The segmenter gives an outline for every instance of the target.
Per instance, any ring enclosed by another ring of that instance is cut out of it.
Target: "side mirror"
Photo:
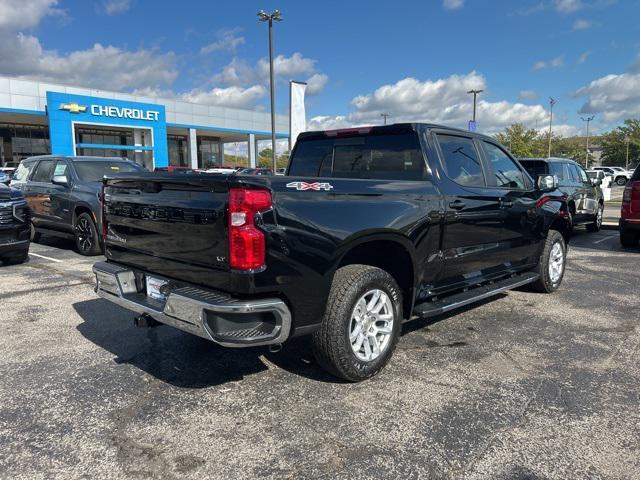
[[[602,179],[598,177],[599,178],[592,178],[591,181],[592,185],[595,186],[600,186],[602,183]]]
[[[536,185],[539,191],[548,192],[557,189],[558,183],[556,175],[539,175],[537,178]]]
[[[57,185],[68,186],[68,179],[66,176],[62,175],[54,175],[52,179],[52,183]]]
[[[599,170],[597,173],[597,178],[601,180],[603,180],[605,177],[605,173],[603,171]]]

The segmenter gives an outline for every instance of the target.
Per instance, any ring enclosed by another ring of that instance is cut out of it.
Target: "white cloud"
[[[0,29],[7,29],[13,31],[37,26],[44,17],[51,15],[58,15],[62,13],[62,10],[55,8],[58,4],[58,0],[2,0],[0,7]]]
[[[351,103],[354,109],[351,113],[334,116],[320,116],[312,118],[309,122],[309,129],[329,129],[381,123],[380,113],[391,113],[394,122],[431,122],[464,128],[472,114],[472,97],[466,92],[471,89],[487,89],[486,79],[475,71],[464,75],[452,75],[442,79],[422,81],[409,77],[392,84],[381,86],[372,93],[356,96]],[[541,105],[528,105],[503,101],[490,102],[480,98],[477,107],[477,118],[481,131],[491,133],[517,122],[533,127],[537,122],[541,124],[549,119],[547,112]]]
[[[554,136],[569,137],[580,135],[584,132],[578,127],[573,125],[565,124],[552,124],[552,132]],[[548,118],[546,125],[540,127],[536,130],[541,134],[548,134]],[[593,133],[597,132],[594,130],[589,130]]]
[[[519,93],[518,100],[534,101],[538,99],[538,96],[534,90],[521,90]]]
[[[564,62],[563,60],[563,56],[559,56],[547,61],[539,61],[533,64],[533,70],[540,70],[548,68],[558,68],[562,66]]]
[[[557,11],[564,14],[576,12],[584,7],[584,5],[581,0],[554,0],[554,6]]]
[[[585,63],[592,52],[591,50],[588,50],[584,52],[578,57],[577,63],[581,64]]]
[[[464,5],[464,0],[443,0],[443,8],[447,9],[448,10],[452,10],[461,9]]]
[[[307,82],[306,94],[310,96],[317,95],[323,90],[326,85],[328,81],[328,75],[316,73],[307,79],[306,84]]]
[[[580,113],[588,114],[592,113],[599,114],[603,123],[611,123],[630,118],[640,116],[640,73],[633,69],[621,74],[609,74],[593,81],[576,92],[576,97],[586,97],[586,101],[580,109]]]
[[[287,80],[296,80],[296,77],[313,74],[315,71],[315,66],[316,60],[305,57],[301,54],[297,52],[289,57],[283,55],[279,55],[274,58],[274,75]],[[268,59],[264,58],[259,60],[256,66],[256,71],[259,77],[267,80],[269,76],[269,63]]]
[[[265,87],[261,85],[256,85],[246,88],[235,86],[224,88],[213,88],[209,90],[196,89],[178,95],[179,98],[185,101],[200,104],[217,105],[240,108],[247,108],[254,107],[257,102],[266,95],[267,91]]]
[[[201,54],[209,54],[216,51],[222,51],[235,52],[239,46],[245,43],[245,38],[238,35],[240,29],[237,28],[218,32],[218,40],[202,47],[200,51]]]
[[[103,0],[100,10],[107,15],[111,16],[123,13],[129,10],[131,6],[131,0]]]
[[[578,19],[574,22],[573,26],[573,30],[583,30],[588,29],[592,26],[592,22],[588,20],[584,19]]]

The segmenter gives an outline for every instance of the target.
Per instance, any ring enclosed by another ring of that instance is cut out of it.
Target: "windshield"
[[[91,182],[100,182],[105,175],[117,174],[122,173],[141,172],[145,171],[144,168],[136,164],[122,161],[76,161],[74,164],[77,174],[82,181]]]

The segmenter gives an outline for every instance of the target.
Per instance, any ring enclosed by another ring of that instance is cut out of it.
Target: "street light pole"
[[[557,102],[558,101],[551,97],[549,97],[550,111],[549,131],[548,152],[548,158],[550,158],[551,154],[552,129],[553,109],[553,107]]]
[[[277,168],[276,157],[276,145],[275,122],[275,89],[274,76],[273,53],[273,44],[272,33],[273,21],[281,21],[282,19],[280,11],[276,10],[269,14],[268,14],[262,10],[257,14],[260,21],[264,22],[268,22],[269,55],[270,73],[270,91],[271,113],[271,128],[272,150],[272,155],[273,171],[275,172]]]
[[[581,117],[582,121],[586,122],[586,145],[585,164],[585,169],[588,169],[589,147],[589,125],[591,121],[595,118],[595,114],[591,116],[586,118]]]
[[[383,117],[383,124],[386,125],[387,125],[387,118],[391,116],[390,114],[386,113],[381,113],[380,116]]]
[[[477,95],[484,91],[481,89],[477,90],[470,90],[466,93],[471,94],[473,94],[473,116],[472,120],[475,124],[476,118],[476,113]]]

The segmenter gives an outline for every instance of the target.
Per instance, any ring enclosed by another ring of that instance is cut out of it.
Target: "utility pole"
[[[278,22],[282,20],[281,14],[279,10],[274,10],[272,13],[268,14],[261,9],[257,14],[260,22],[268,22],[269,53],[270,73],[270,91],[271,113],[271,127],[272,149],[272,153],[273,171],[275,172],[277,168],[276,159],[276,144],[275,121],[275,89],[274,76],[273,53],[272,28],[274,20]]]
[[[383,117],[383,124],[386,125],[387,125],[387,118],[391,116],[390,114],[386,113],[381,113],[380,116]]]
[[[628,172],[629,168],[629,152],[630,136],[628,135],[625,136],[626,146],[626,159],[625,168]]]
[[[550,158],[551,154],[552,129],[553,109],[553,107],[557,102],[558,101],[551,97],[549,97],[550,110],[549,131],[548,153],[548,158]]]
[[[466,93],[471,94],[473,94],[473,116],[472,120],[475,124],[476,118],[476,113],[477,95],[484,91],[481,89],[477,90],[470,90]]]
[[[593,115],[587,118],[581,117],[582,121],[586,122],[586,145],[585,164],[585,169],[588,169],[589,149],[589,127],[590,123],[595,117],[595,115]]]

